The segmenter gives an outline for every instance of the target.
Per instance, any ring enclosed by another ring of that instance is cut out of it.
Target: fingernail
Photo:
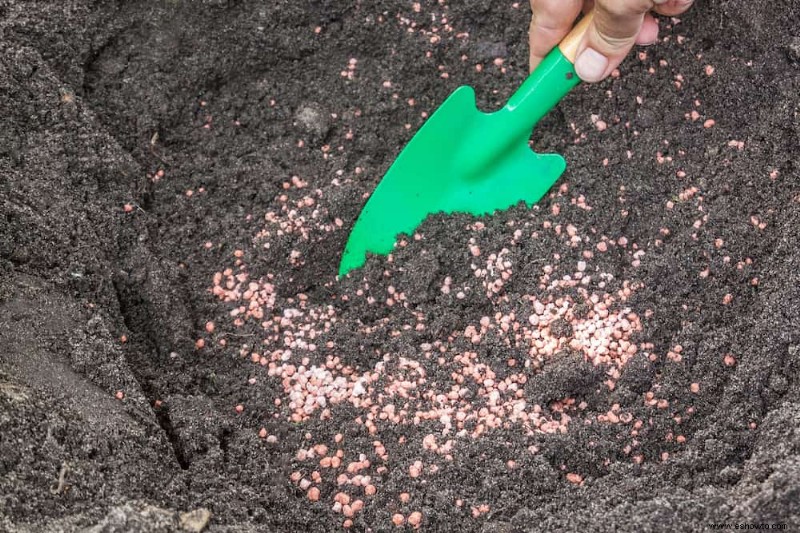
[[[575,68],[576,72],[581,79],[588,82],[593,82],[600,81],[605,73],[609,63],[608,59],[603,55],[591,48],[586,48],[578,57],[575,63]]]

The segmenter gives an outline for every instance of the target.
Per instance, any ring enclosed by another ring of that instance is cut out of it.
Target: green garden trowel
[[[420,129],[394,162],[365,205],[349,236],[339,267],[340,276],[364,265],[367,253],[385,255],[392,251],[397,237],[400,233],[411,234],[430,214],[455,212],[483,215],[506,209],[522,201],[531,206],[545,195],[566,168],[566,161],[558,154],[537,154],[529,148],[532,127],[580,81],[573,67],[578,46],[591,18],[590,14],[582,19],[571,32],[542,62],[500,110],[488,114],[477,110],[474,90],[466,85],[456,89]]]

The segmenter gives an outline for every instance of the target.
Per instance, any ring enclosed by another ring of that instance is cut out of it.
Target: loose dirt
[[[800,6],[795,2],[703,1],[681,19],[661,19],[661,42],[633,53],[613,79],[578,88],[538,126],[532,140],[536,151],[563,153],[569,168],[548,197],[531,209],[521,205],[492,217],[435,216],[402,240],[390,258],[372,257],[364,269],[337,281],[338,258],[360,207],[401,148],[448,93],[463,83],[475,87],[481,109],[497,109],[526,76],[528,8],[524,2],[304,2],[1,3],[0,17],[0,531],[395,531],[657,530],[724,523],[783,523],[797,528],[800,491],[800,176],[795,158],[800,141]]]

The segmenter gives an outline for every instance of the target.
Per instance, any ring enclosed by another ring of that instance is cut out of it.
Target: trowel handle
[[[593,11],[589,11],[570,32],[543,60],[510,99],[503,110],[509,112],[510,126],[515,134],[526,137],[530,135],[531,128],[565,96],[580,80],[574,69],[574,63],[580,43],[593,17]]]
[[[587,13],[574,27],[566,37],[564,37],[557,47],[563,55],[570,63],[574,64],[577,54],[578,48],[594,16],[594,10]]]

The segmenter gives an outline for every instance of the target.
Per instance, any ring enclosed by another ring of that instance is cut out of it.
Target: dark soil
[[[566,156],[568,191],[484,219],[481,231],[468,216],[433,217],[391,259],[375,258],[347,280],[335,280],[340,252],[364,199],[428,113],[461,83],[474,86],[482,109],[499,107],[526,75],[528,7],[480,0],[443,4],[425,0],[417,14],[409,1],[0,2],[0,531],[327,531],[341,529],[343,517],[330,509],[335,484],[325,480],[320,501],[312,504],[288,476],[301,467],[295,451],[343,432],[345,456],[367,452],[375,438],[354,420],[364,413],[349,405],[332,406],[333,418],[292,423],[274,401],[285,397],[279,380],[239,355],[243,344],[259,343],[260,325],[234,326],[230,304],[210,294],[214,274],[235,265],[237,249],[252,279],[273,275],[276,316],[291,308],[333,306],[339,321],[322,336],[345,364],[367,371],[389,353],[419,358],[422,344],[450,338],[455,349],[472,349],[499,374],[506,360],[523,352],[490,335],[474,348],[463,337],[464,329],[537,293],[543,264],[569,274],[580,255],[551,230],[535,238],[513,238],[515,229],[572,223],[593,240],[628,238],[591,262],[609,276],[607,289],[620,290],[624,280],[641,286],[626,304],[643,319],[635,342],[653,344],[628,362],[612,391],[603,385],[606,375],[577,355],[563,352],[531,373],[525,397],[559,418],[553,404],[569,396],[585,404],[564,433],[529,433],[515,426],[495,430],[479,439],[457,439],[452,462],[441,462],[439,472],[411,481],[407,466],[425,454],[418,442],[434,425],[383,427],[380,434],[392,459],[388,472],[375,477],[379,492],[354,519],[353,530],[392,531],[391,514],[421,511],[428,531],[661,530],[725,522],[800,525],[800,171],[800,4],[794,2],[702,1],[680,21],[661,20],[662,34],[671,38],[624,62],[620,76],[595,86],[580,86],[536,128],[534,147]],[[284,193],[293,204],[309,193],[316,198],[320,225],[342,220],[343,228],[271,236],[269,249],[256,238],[267,212],[281,213]],[[504,249],[515,271],[502,290],[506,301],[488,299],[471,266]],[[645,424],[633,439],[630,426],[588,423],[617,404]],[[390,285],[406,295],[405,305],[383,306]],[[670,403],[667,409],[653,409],[642,401],[649,390]],[[463,300],[440,290],[446,277],[467,293]],[[449,372],[423,360],[432,381],[446,381]],[[355,296],[365,277],[376,305]],[[284,188],[294,175],[308,183],[306,189]],[[265,425],[279,440],[270,444],[257,435]],[[351,57],[359,60],[351,80],[343,74]],[[470,238],[484,251],[477,261],[469,252]],[[605,132],[593,127],[592,114],[609,124]],[[569,337],[570,324],[562,320],[553,329]],[[482,504],[490,509],[475,519],[469,509]],[[591,211],[569,202],[582,194]],[[423,319],[425,331],[401,329]],[[568,482],[565,473],[579,473],[582,484]],[[400,504],[398,493],[411,492],[412,502]],[[667,356],[680,344],[681,362]],[[454,31],[440,30],[443,14]],[[635,262],[633,243],[646,253]],[[492,60],[503,57],[506,74]]]

